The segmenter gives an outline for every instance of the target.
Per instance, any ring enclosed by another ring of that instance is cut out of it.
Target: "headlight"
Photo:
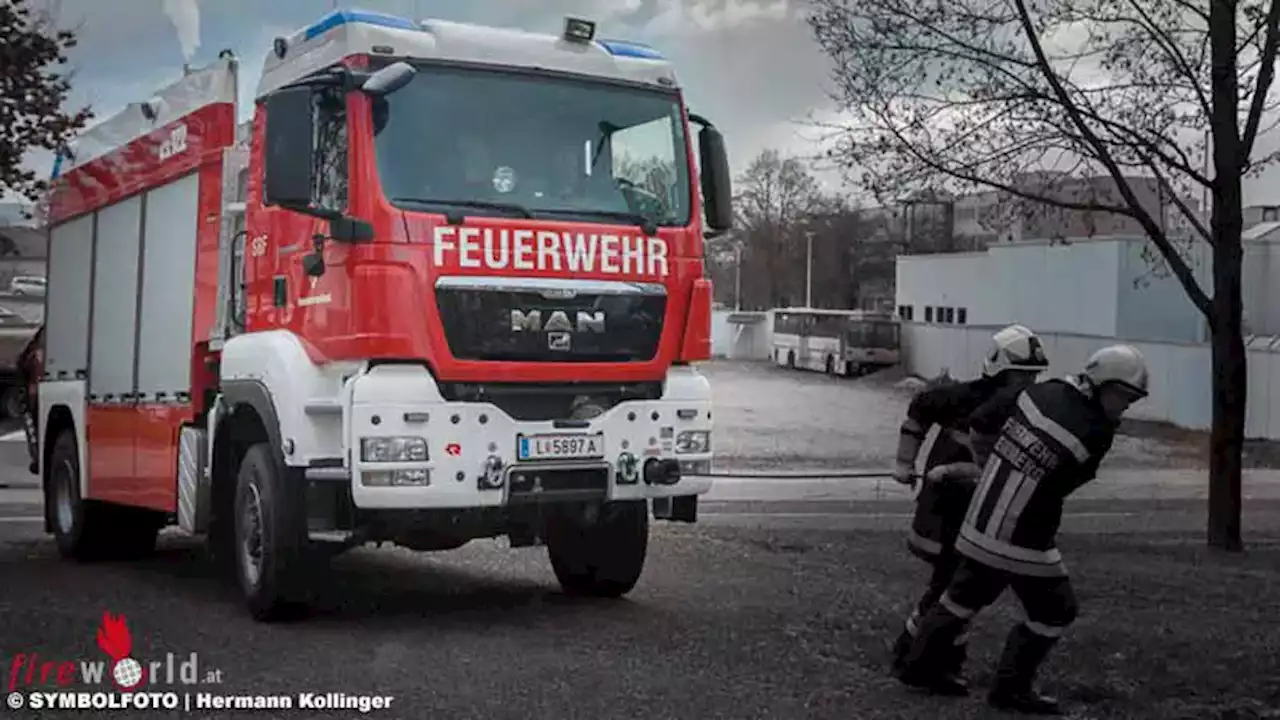
[[[367,437],[361,439],[361,461],[369,463],[423,462],[428,460],[427,442],[424,437]]]
[[[700,430],[681,431],[677,436],[675,445],[677,454],[695,454],[710,452],[710,431]]]

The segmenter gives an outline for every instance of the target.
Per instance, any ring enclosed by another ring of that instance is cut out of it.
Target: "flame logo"
[[[142,685],[143,675],[141,664],[130,657],[132,646],[132,638],[124,615],[114,617],[108,612],[104,611],[102,622],[96,633],[97,644],[112,660],[110,671],[113,683],[123,691],[131,691]]]
[[[102,623],[97,631],[96,639],[98,645],[108,656],[117,661],[129,657],[132,647],[132,639],[126,622],[126,618],[122,615],[114,617],[108,612],[104,611]]]

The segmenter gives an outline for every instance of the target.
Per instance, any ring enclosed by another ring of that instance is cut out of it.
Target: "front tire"
[[[255,620],[267,622],[290,618],[300,613],[305,592],[304,565],[308,559],[305,508],[302,502],[302,487],[290,483],[273,455],[272,445],[264,442],[249,447],[241,461],[237,476],[232,554],[245,603]]]
[[[549,559],[556,577],[565,593],[574,596],[616,598],[624,596],[634,588],[642,573],[646,557],[649,525],[649,510],[647,500],[604,503],[593,522],[578,516],[558,516],[549,521],[547,543]]]

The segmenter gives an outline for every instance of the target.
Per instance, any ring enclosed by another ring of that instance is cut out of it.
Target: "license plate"
[[[603,433],[593,434],[549,434],[525,436],[517,436],[517,458],[521,461],[592,459],[602,458],[604,454]]]

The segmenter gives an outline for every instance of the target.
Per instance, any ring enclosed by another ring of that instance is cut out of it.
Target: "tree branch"
[[[1280,0],[1271,0],[1265,22],[1266,32],[1260,59],[1261,65],[1255,87],[1240,149],[1242,166],[1247,164],[1257,136],[1268,94],[1274,79],[1277,49],[1280,44]]]
[[[1043,76],[1047,81],[1079,132],[1098,155],[1097,160],[1102,163],[1112,177],[1119,192],[1132,211],[1131,215],[1144,229],[1151,240],[1162,253],[1192,301],[1208,319],[1211,315],[1211,301],[1199,284],[1191,270],[1177,252],[1163,231],[1152,219],[1150,215],[1137,199],[1108,150],[1088,126],[1079,109],[1069,96],[1051,67],[1030,17],[1025,0],[1014,0],[1025,36],[1036,58]]]

